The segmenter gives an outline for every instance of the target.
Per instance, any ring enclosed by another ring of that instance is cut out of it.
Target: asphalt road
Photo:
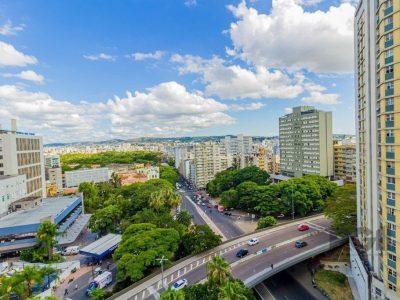
[[[290,275],[288,271],[283,271],[269,278],[263,282],[268,289],[276,300],[296,300],[300,299],[315,300],[319,300],[314,297],[302,286]]]
[[[329,231],[330,222],[323,219],[317,222],[315,221],[309,223],[311,228],[305,232],[301,232],[297,230],[297,225],[291,225],[273,232],[266,233],[266,232],[256,234],[260,241],[258,245],[252,246],[248,246],[244,242],[234,246],[228,247],[222,251],[221,256],[225,258],[228,262],[232,264],[232,271],[233,277],[244,280],[255,274],[264,270],[270,268],[271,264],[275,264],[297,254],[308,250],[330,241],[336,240],[336,237],[322,230],[322,225],[326,224]],[[197,283],[203,280],[206,276],[206,262],[215,254],[211,254],[207,257],[195,260],[189,259],[187,264],[172,273],[168,273],[165,277],[169,286],[178,279],[184,278],[188,280],[189,284]],[[289,241],[289,243],[273,249],[263,254],[242,259],[236,258],[236,252],[241,248],[245,248],[249,250],[249,255],[254,254],[263,248]],[[300,249],[296,248],[291,240],[300,238],[309,233],[314,233],[312,236],[301,238],[309,244],[305,247]],[[129,298],[138,300],[145,299],[153,299],[154,295],[150,295],[143,290]],[[160,282],[152,285],[144,283],[145,289],[150,287],[154,290],[158,290],[160,286]],[[125,294],[123,299],[127,299]]]

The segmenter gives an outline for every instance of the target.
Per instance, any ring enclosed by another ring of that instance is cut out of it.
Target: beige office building
[[[11,120],[11,130],[0,130],[0,175],[26,175],[26,183],[27,187],[26,195],[29,196],[46,197],[45,176],[43,153],[43,148],[42,137],[29,133],[17,132],[16,120]]]
[[[354,183],[356,179],[356,145],[354,144],[338,143],[334,145],[334,174],[336,179],[340,179],[346,182],[350,183]]]
[[[284,116],[279,119],[280,164],[281,173],[286,176],[296,177],[300,177],[306,174],[315,174],[327,177],[333,176],[333,150],[332,127],[332,113],[318,110],[310,106],[302,106],[293,108],[293,112]]]

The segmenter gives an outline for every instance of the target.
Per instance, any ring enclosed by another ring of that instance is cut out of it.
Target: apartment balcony
[[[396,262],[389,259],[388,260],[388,266],[392,267],[392,268],[396,269]]]
[[[386,185],[386,189],[388,190],[395,191],[395,184],[391,183],[387,183]]]
[[[385,60],[385,64],[388,64],[393,63],[393,56],[388,56],[390,57],[386,57]]]
[[[384,26],[384,30],[385,32],[389,31],[393,29],[393,23],[388,23],[390,24],[387,24]]]
[[[394,74],[392,73],[385,73],[385,80],[390,80],[394,78]]]
[[[388,281],[396,285],[397,283],[397,281],[396,277],[392,276],[388,274]]]
[[[393,39],[390,40],[386,41],[385,41],[384,45],[386,49],[387,48],[393,46]]]
[[[387,251],[389,251],[395,253],[396,253],[396,247],[392,245],[387,245]]]
[[[386,105],[385,108],[385,112],[393,112],[394,110],[394,105]]]
[[[394,94],[394,88],[389,88],[391,89],[386,89],[385,92],[385,96],[393,96]]]
[[[396,231],[390,230],[388,228],[387,232],[387,236],[395,238],[396,236]]]
[[[394,126],[394,121],[392,120],[387,120],[385,123],[386,128],[393,128]]]
[[[389,214],[387,214],[387,220],[392,222],[396,222],[396,220],[395,215]]]
[[[389,7],[384,9],[384,16],[388,16],[389,14],[393,13],[393,6],[391,6]]]
[[[395,175],[395,169],[393,168],[388,168],[390,167],[386,168],[386,174],[391,175]]]
[[[387,199],[387,205],[395,207],[395,200],[393,199]]]
[[[395,153],[393,152],[386,152],[386,159],[395,159]]]
[[[395,140],[394,137],[395,136],[387,136],[386,139],[386,143],[391,144],[393,144]]]

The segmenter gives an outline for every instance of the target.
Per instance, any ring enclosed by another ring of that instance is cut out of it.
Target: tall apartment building
[[[227,156],[226,149],[224,144],[211,142],[204,143],[195,144],[193,148],[194,152],[195,183],[198,188],[205,188],[207,183],[212,180],[213,180],[216,174],[228,168],[228,161]]]
[[[57,168],[61,167],[60,155],[45,155],[44,158],[45,163],[45,167],[50,168]]]
[[[400,252],[400,231],[396,231],[400,224],[400,187],[398,183],[400,174],[400,104],[400,64],[400,53],[399,49],[400,37],[400,2],[391,0],[383,1],[361,0],[357,8],[354,24],[355,36],[356,98],[356,110],[357,156],[356,160],[357,168],[357,186],[358,240],[364,248],[368,262],[368,270],[371,275],[370,288],[371,298],[382,299],[400,299],[400,282],[397,278],[400,271],[400,265],[396,262]]]
[[[356,144],[340,143],[336,143],[334,146],[334,175],[336,179],[341,179],[345,181],[345,182],[354,183],[356,179]]]
[[[225,136],[223,143],[224,143],[228,160],[228,167],[244,168],[248,166],[253,165],[253,158],[254,160],[253,151],[253,140],[251,136],[244,136],[240,134],[236,136]]]
[[[332,113],[317,110],[313,107],[309,106],[301,106],[293,108],[293,112],[284,116],[279,118],[280,167],[282,175],[299,177],[305,174],[316,174],[327,177],[333,176],[333,151],[332,128]]]
[[[14,118],[11,122],[11,130],[0,130],[0,175],[26,175],[27,196],[46,197],[45,180],[45,175],[43,155],[43,148],[42,137],[29,133],[18,132],[17,129],[16,121]]]

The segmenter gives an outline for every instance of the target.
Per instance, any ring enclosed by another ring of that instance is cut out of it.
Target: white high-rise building
[[[10,176],[0,175],[0,216],[6,214],[10,210],[9,208],[11,203],[26,197],[27,188],[26,183],[26,175],[12,175]]]
[[[36,136],[32,133],[17,132],[16,120],[14,118],[11,122],[11,130],[0,130],[0,175],[26,175],[27,196],[46,197],[45,179],[45,175],[43,153],[43,146],[42,137]]]
[[[80,183],[85,182],[94,182],[92,183],[108,182],[110,179],[109,169],[107,168],[96,168],[92,169],[83,169],[72,171],[66,171],[65,174],[65,187],[68,188],[79,187]]]
[[[253,158],[253,140],[251,136],[243,136],[243,134],[240,134],[235,137],[229,136],[225,136],[223,143],[224,143],[227,155],[228,163],[228,167],[234,166],[238,168],[243,168],[251,165],[251,161]]]
[[[45,163],[45,167],[48,168],[57,168],[61,167],[60,156],[58,155],[45,155],[44,157]]]

